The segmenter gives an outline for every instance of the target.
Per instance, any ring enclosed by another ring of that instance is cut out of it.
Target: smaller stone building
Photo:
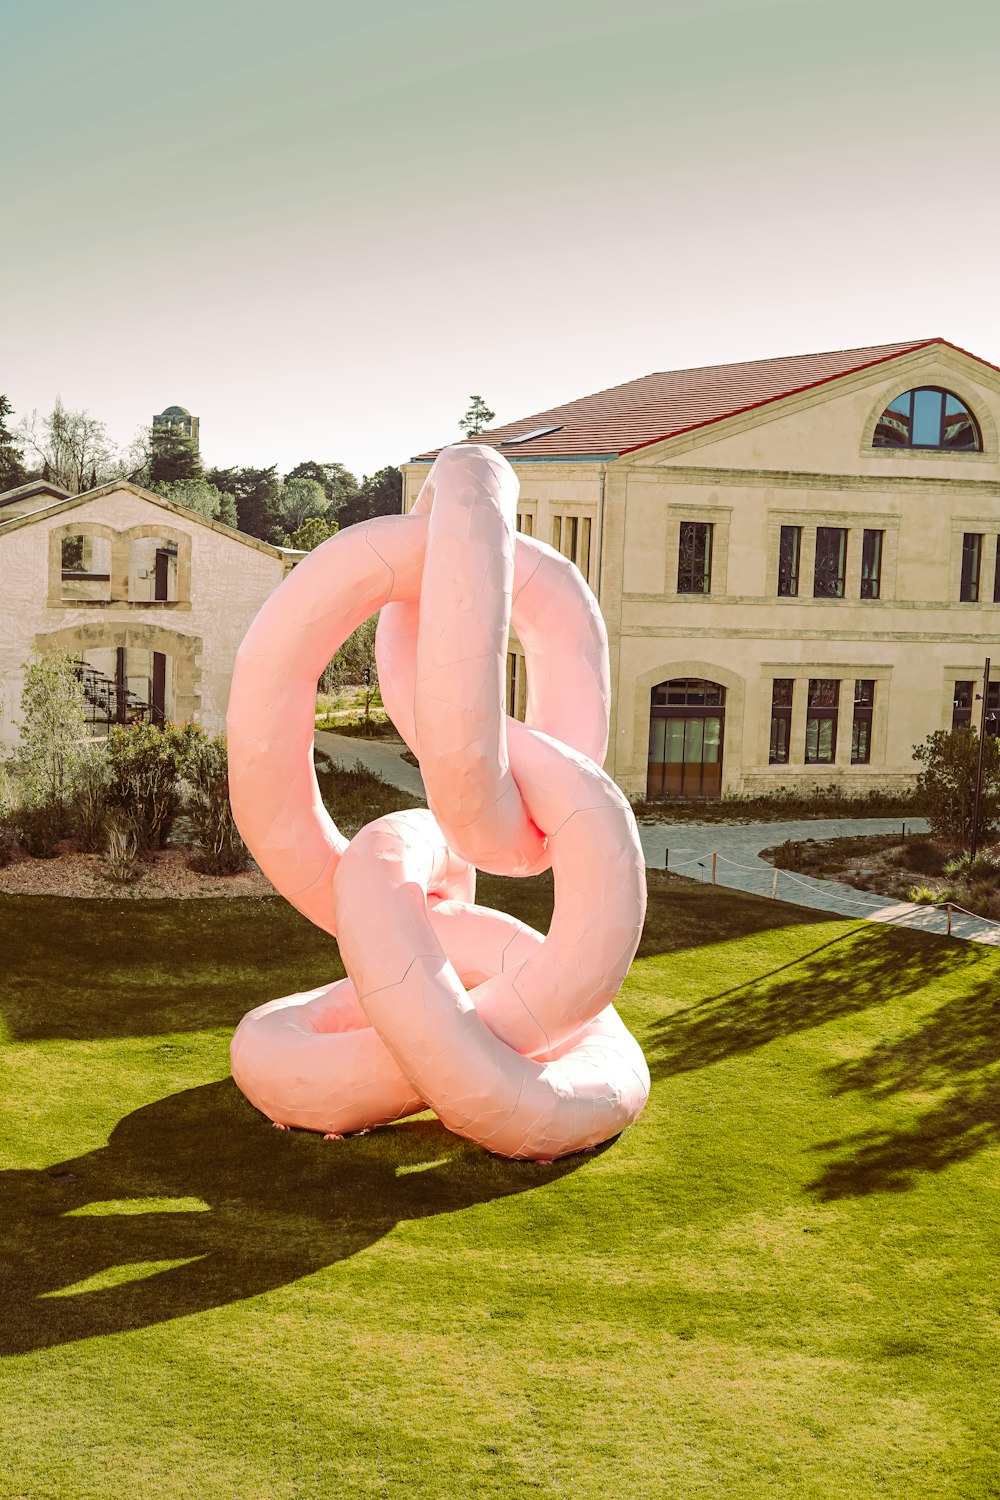
[[[171,503],[127,481],[118,481],[81,495],[22,495],[29,485],[0,498],[0,735],[7,744],[15,743],[24,664],[33,649],[62,648],[79,661],[95,731],[115,721],[198,722],[213,734],[223,731],[235,653],[255,614],[300,557]]]

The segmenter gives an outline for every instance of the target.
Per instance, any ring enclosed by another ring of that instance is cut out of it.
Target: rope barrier
[[[778,875],[815,893],[819,886],[827,900],[833,900],[867,914],[882,910],[895,899],[874,893],[869,898],[870,904],[854,900],[830,889],[832,882],[822,880],[818,877],[805,877],[762,860],[758,865],[750,866],[716,851],[709,851],[699,859],[677,862],[667,865],[668,873],[696,865],[707,870],[710,862],[717,860],[753,875],[761,876],[767,868],[773,869],[772,896],[776,896]],[[938,912],[946,916],[948,923],[947,932],[951,934],[951,920],[954,913],[962,914],[988,927],[1000,929],[1000,921],[972,912],[953,902],[924,903],[899,901],[903,909],[898,918],[885,919],[887,924],[919,911]]]

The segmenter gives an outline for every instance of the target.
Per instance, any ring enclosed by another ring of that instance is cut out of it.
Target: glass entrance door
[[[725,703],[725,689],[720,685],[702,680],[680,679],[658,685],[651,694],[647,789],[647,799],[714,797],[721,796]]]

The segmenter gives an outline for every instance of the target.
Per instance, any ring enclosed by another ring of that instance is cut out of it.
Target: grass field
[[[975,945],[833,919],[651,873],[650,921],[621,1006],[649,1056],[655,1090],[639,1124],[601,1152],[546,1167],[496,1161],[423,1119],[339,1143],[270,1129],[226,1080],[231,1028],[251,1004],[340,974],[335,946],[279,902],[92,903],[9,897],[0,901],[0,1064],[0,1496],[224,1497],[439,1500],[491,1497],[899,1497],[1000,1495],[1000,1225],[1000,956]],[[541,880],[502,890],[507,908],[544,924],[550,886]],[[489,900],[505,883],[482,881]]]

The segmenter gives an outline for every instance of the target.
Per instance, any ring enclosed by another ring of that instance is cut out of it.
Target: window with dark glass
[[[706,594],[710,593],[711,573],[712,538],[713,525],[709,523],[682,521],[680,525],[680,536],[677,589],[678,594]]]
[[[953,730],[969,726],[971,723],[974,683],[970,680],[955,681],[954,688],[952,725]]]
[[[876,427],[873,444],[877,448],[917,448],[959,451],[981,451],[982,445],[978,426],[968,409],[958,397],[941,388],[925,387],[907,391],[893,400],[882,414]]]
[[[808,686],[805,748],[805,763],[810,764],[833,764],[836,752],[840,684],[839,680],[825,679],[809,679]]]
[[[967,533],[963,535],[960,598],[962,602],[975,602],[979,601],[981,559],[982,553],[982,535]]]
[[[874,679],[857,679],[855,685],[852,736],[851,761],[855,764],[868,764],[871,758],[871,743],[874,697]]]
[[[777,594],[782,597],[796,597],[799,592],[799,581],[802,527],[783,524],[780,529],[778,577]]]
[[[994,737],[1000,738],[1000,682],[991,682],[988,687],[985,720],[985,732]]]
[[[793,679],[774,679],[772,691],[772,707],[770,733],[769,764],[787,764],[789,760],[789,751],[793,688]]]
[[[860,595],[862,599],[878,600],[880,597],[882,557],[884,532],[880,530],[865,529],[863,535]]]
[[[847,542],[847,529],[818,526],[816,540],[816,554],[814,576],[814,598],[844,598]]]
[[[993,598],[994,602],[1000,603],[1000,536],[997,539],[997,548],[996,561],[994,573],[994,583]]]

